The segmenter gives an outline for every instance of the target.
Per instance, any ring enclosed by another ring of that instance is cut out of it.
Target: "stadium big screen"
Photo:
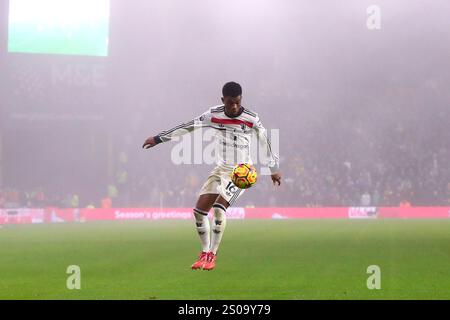
[[[18,52],[35,53],[107,56],[108,48],[109,13],[109,0],[100,1],[46,0],[35,1],[31,0],[14,0],[9,3],[8,52]]]

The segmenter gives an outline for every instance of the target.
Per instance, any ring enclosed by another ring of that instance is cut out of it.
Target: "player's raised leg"
[[[196,227],[198,234],[199,234],[202,250],[197,260],[191,267],[193,269],[198,269],[202,268],[207,261],[210,245],[210,223],[208,217],[208,213],[218,196],[218,194],[201,194],[199,198],[193,211],[195,219]]]
[[[223,235],[226,225],[226,211],[229,206],[229,202],[219,195],[216,200],[214,204],[212,205],[214,213],[213,224],[211,238],[211,242],[210,251],[207,258],[207,262],[203,266],[203,270],[211,270],[215,268],[215,264],[217,252],[222,239]]]

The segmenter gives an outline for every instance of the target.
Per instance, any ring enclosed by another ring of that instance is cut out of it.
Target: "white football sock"
[[[194,209],[194,214],[196,222],[196,228],[200,238],[202,249],[203,252],[207,252],[209,251],[210,243],[210,225],[209,220],[207,215],[208,213],[200,210],[198,209]]]
[[[211,238],[211,244],[210,251],[216,254],[222,238],[226,225],[226,208],[222,205],[217,203],[213,205],[214,215],[212,231]]]

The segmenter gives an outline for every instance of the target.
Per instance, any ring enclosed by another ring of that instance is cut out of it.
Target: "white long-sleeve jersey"
[[[253,133],[255,133],[259,141],[259,147],[263,151],[258,154],[263,158],[261,162],[267,164],[272,174],[279,170],[279,156],[272,152],[271,143],[267,136],[266,131],[261,122],[257,114],[242,106],[237,116],[230,117],[225,114],[225,108],[222,104],[211,108],[199,116],[188,122],[179,125],[169,130],[159,133],[155,138],[157,143],[170,141],[175,137],[179,137],[193,131],[198,128],[211,128],[216,130],[215,136],[216,150],[216,161],[217,165],[227,168],[232,168],[239,163],[253,163],[250,151]]]

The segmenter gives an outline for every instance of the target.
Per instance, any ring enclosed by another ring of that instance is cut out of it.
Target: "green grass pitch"
[[[199,250],[199,243],[193,221],[124,221],[39,225],[17,225],[3,226],[0,230],[0,299],[384,299],[450,299],[450,220],[229,220],[219,252],[216,269],[212,271],[193,270],[189,269]],[[68,265],[78,265],[81,269],[81,290],[69,290],[66,286]],[[370,264],[381,267],[381,290],[368,290],[367,285],[367,268]]]

